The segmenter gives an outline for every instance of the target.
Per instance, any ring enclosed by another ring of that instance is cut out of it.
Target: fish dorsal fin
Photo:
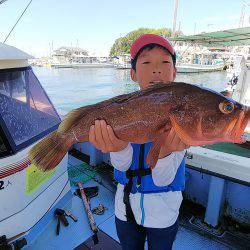
[[[113,103],[122,103],[127,101],[133,99],[133,98],[138,96],[140,91],[137,91],[132,93],[121,95],[114,97],[111,99],[109,100],[111,101],[110,104]]]
[[[73,127],[73,125],[77,123],[80,119],[86,115],[86,114],[94,109],[96,109],[111,105],[113,103],[122,103],[133,99],[145,94],[147,95],[156,90],[166,87],[171,84],[162,83],[157,84],[153,85],[145,90],[133,92],[128,94],[124,94],[96,104],[78,108],[73,110],[66,115],[66,116],[61,123],[58,129],[58,132],[66,132]]]
[[[131,93],[118,96],[111,99],[112,103],[120,103],[131,100],[145,94],[147,95],[159,89],[165,88],[168,87],[168,84],[164,83],[157,83],[159,84],[155,84],[147,88],[147,89],[134,92]]]
[[[59,132],[66,132],[72,128],[74,124],[75,124],[83,117],[92,109],[93,109],[92,105],[89,106],[81,107],[73,110],[67,114],[59,126],[58,131]]]
[[[71,111],[64,117],[60,125],[59,124],[58,132],[66,132],[72,128],[77,122],[91,111],[92,111],[99,108],[111,105],[113,103],[122,103],[127,101],[131,99],[136,96],[138,96],[137,92],[122,95],[115,97],[112,98],[96,104],[78,108]]]
[[[89,113],[89,112],[99,108],[107,106],[113,103],[121,103],[126,101],[132,98],[138,92],[133,92],[135,93],[121,95],[105,101],[92,105],[81,107],[73,110],[68,113],[64,118],[60,125],[59,124],[58,132],[66,132],[73,127],[73,125],[77,123],[80,119]]]

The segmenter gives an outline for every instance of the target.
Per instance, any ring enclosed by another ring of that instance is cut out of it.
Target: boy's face
[[[174,81],[176,74],[176,70],[173,64],[172,58],[170,54],[162,49],[157,47],[150,50],[145,49],[139,56],[136,63],[136,71],[131,68],[131,76],[132,80],[139,83],[141,90],[145,89],[154,84],[161,82],[165,82]]]

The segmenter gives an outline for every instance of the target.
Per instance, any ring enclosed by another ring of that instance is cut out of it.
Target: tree
[[[110,52],[110,56],[117,56],[121,54],[129,54],[130,52],[130,47],[134,40],[143,34],[149,34],[147,33],[155,34],[167,37],[171,37],[172,33],[171,29],[163,28],[159,29],[141,28],[128,33],[125,37],[121,37],[115,40],[115,42],[111,48]],[[175,35],[179,36],[177,35],[183,34],[180,32]]]

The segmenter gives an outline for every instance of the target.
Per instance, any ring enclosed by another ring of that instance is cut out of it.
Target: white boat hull
[[[13,156],[8,157],[0,160],[0,173],[2,176],[0,179],[1,183],[0,196],[1,205],[0,206],[0,235],[5,235],[9,238],[15,237],[20,234],[26,234],[64,195],[70,191],[70,185],[68,181],[67,164],[68,166],[68,156],[67,154],[57,168],[51,174],[45,173],[38,173],[34,167],[26,164],[23,169],[17,167],[19,163],[25,161],[27,158],[29,147]],[[18,171],[12,171],[15,166]]]
[[[131,64],[129,63],[119,63],[115,65],[115,68],[118,69],[131,69]]]
[[[77,63],[73,63],[71,64],[51,64],[51,67],[58,68],[111,68],[115,66],[111,63],[81,63],[75,64]]]
[[[223,70],[223,69],[225,65],[207,65],[189,64],[179,64],[181,65],[176,65],[177,72],[180,73],[192,73],[209,72],[219,71]]]

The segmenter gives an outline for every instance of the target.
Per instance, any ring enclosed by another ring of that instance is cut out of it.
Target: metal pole
[[[87,214],[88,219],[90,224],[91,230],[95,233],[99,232],[98,231],[98,229],[94,220],[93,215],[90,208],[89,203],[87,199],[86,195],[84,191],[83,186],[81,182],[78,182],[77,184],[79,188],[81,194],[82,200],[84,204],[85,210]]]

